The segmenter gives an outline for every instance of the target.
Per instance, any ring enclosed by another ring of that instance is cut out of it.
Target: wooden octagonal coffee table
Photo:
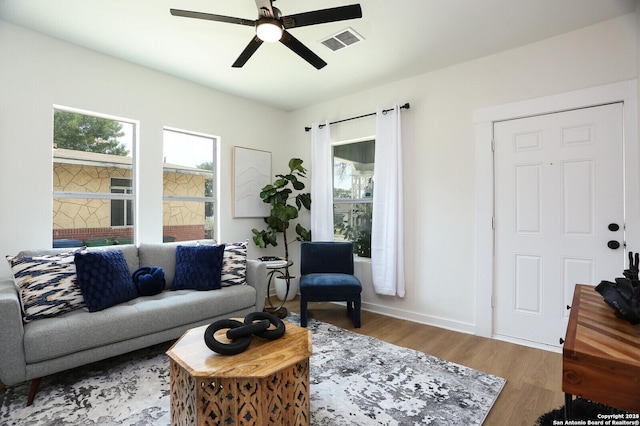
[[[248,349],[240,354],[227,356],[215,353],[206,346],[204,339],[205,326],[189,330],[166,352],[170,359],[171,413],[172,425],[263,425],[308,426],[310,405],[309,396],[309,358],[312,353],[311,334],[307,329],[285,322],[286,332],[280,339],[269,341],[254,336]],[[215,334],[218,341],[224,341],[226,330],[222,330]]]

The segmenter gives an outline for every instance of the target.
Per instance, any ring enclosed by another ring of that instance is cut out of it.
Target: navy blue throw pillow
[[[191,289],[198,290],[215,290],[221,288],[221,273],[225,244],[219,245],[187,246],[176,246],[176,263],[175,274],[171,289],[174,290]]]
[[[102,252],[76,253],[74,259],[76,266],[77,281],[88,308],[89,312],[99,311],[107,308],[136,298],[138,294],[132,279],[122,251],[118,250],[111,250]]]

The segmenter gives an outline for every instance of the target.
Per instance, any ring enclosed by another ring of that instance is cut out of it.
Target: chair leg
[[[306,298],[302,295],[301,294],[300,301],[300,326],[303,327],[307,327],[307,303]]]
[[[353,323],[355,328],[361,328],[361,301],[358,299],[354,301],[353,316]]]
[[[349,317],[353,317],[353,303],[350,299],[348,302],[347,300],[347,314]]]
[[[31,406],[38,390],[40,384],[42,380],[41,376],[40,378],[36,378],[32,380],[29,393],[27,402],[27,406]]]

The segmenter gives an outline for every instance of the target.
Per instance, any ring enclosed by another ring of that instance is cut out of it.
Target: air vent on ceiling
[[[321,43],[333,51],[339,50],[343,48],[351,46],[363,40],[363,37],[358,34],[351,28],[348,28],[344,30],[325,39],[321,40]]]

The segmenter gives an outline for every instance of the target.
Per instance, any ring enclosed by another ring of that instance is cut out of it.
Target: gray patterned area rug
[[[482,423],[505,384],[505,379],[442,360],[426,354],[397,346],[311,319],[307,327],[312,331],[313,347],[310,374],[311,425],[478,425]],[[164,353],[171,344],[162,344],[45,378],[32,406],[26,407],[28,383],[0,390],[0,425],[170,425],[169,362]],[[290,314],[288,321],[298,325],[298,315]]]

